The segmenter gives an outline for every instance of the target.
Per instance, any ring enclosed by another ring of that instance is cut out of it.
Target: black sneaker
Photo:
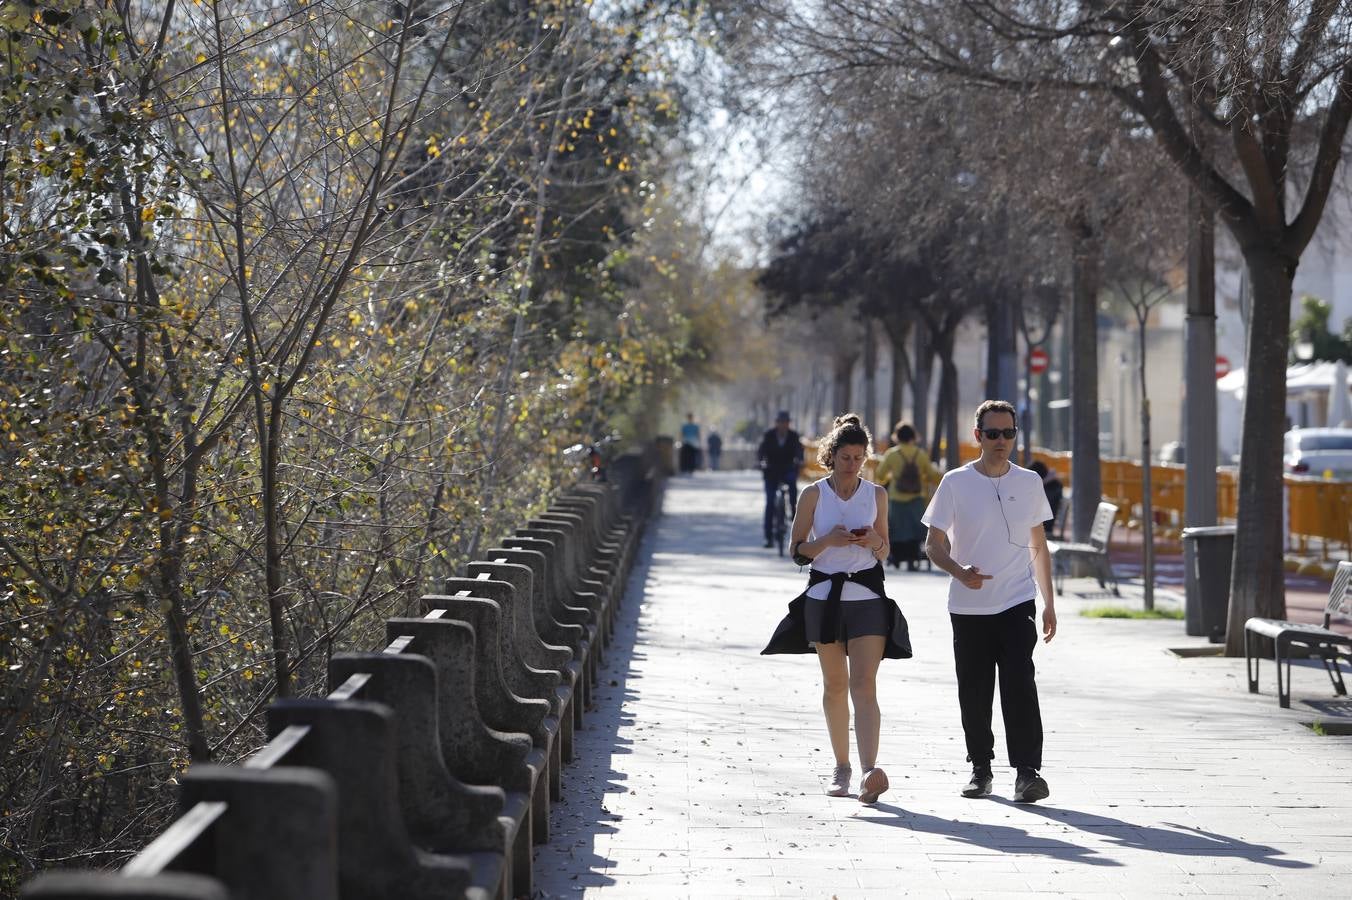
[[[1013,800],[1020,803],[1030,803],[1047,798],[1049,794],[1049,788],[1046,781],[1034,769],[1024,767],[1018,769],[1016,779]]]
[[[992,792],[993,776],[990,768],[975,767],[972,772],[969,782],[961,791],[962,796],[968,798],[978,798],[987,796]]]

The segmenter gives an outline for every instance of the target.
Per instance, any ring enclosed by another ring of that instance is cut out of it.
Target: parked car
[[[1296,428],[1286,433],[1284,443],[1284,468],[1287,473],[1319,476],[1330,470],[1336,478],[1352,478],[1352,428]]]

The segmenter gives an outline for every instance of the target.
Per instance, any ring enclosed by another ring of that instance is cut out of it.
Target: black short
[[[877,597],[864,600],[839,601],[840,612],[835,635],[824,633],[823,614],[827,601],[807,597],[805,602],[804,613],[807,641],[813,643],[845,642],[858,637],[874,635],[886,637],[889,633],[891,621],[891,608],[886,599]]]

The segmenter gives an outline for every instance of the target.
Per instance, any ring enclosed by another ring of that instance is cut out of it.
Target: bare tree
[[[1053,0],[1015,4],[973,0],[950,4],[845,0],[829,3],[830,16],[817,15],[820,7],[774,6],[779,36],[810,49],[834,48],[827,67],[848,64],[922,72],[997,87],[1115,100],[1126,113],[1121,126],[1129,132],[1147,129],[1166,158],[1195,186],[1235,237],[1245,257],[1254,298],[1246,367],[1248,373],[1239,479],[1239,519],[1232,579],[1227,652],[1238,655],[1246,617],[1284,615],[1284,589],[1279,518],[1272,514],[1282,503],[1280,448],[1264,425],[1283,419],[1292,280],[1301,256],[1322,218],[1352,116],[1352,19],[1337,0],[1270,3],[1178,4],[1150,0],[1067,4]]]

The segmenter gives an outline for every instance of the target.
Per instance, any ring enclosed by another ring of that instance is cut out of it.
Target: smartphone
[[[869,529],[866,526],[861,528],[857,528],[851,529],[851,533],[857,536],[863,536],[867,534]]]

